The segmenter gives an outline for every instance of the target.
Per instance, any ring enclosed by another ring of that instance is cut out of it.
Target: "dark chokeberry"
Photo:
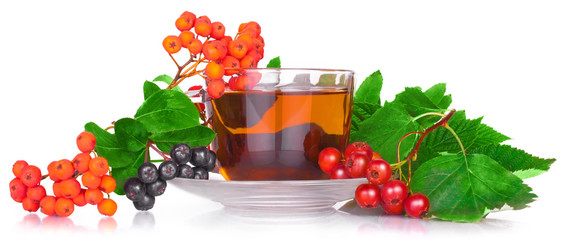
[[[167,186],[167,182],[161,179],[157,179],[155,182],[146,184],[146,190],[148,194],[156,197],[161,195],[164,193]]]
[[[207,171],[211,172],[215,167],[216,163],[216,157],[217,159],[215,152],[211,151],[209,151],[207,164],[206,165],[205,167]]]
[[[139,180],[145,183],[151,183],[155,182],[158,178],[159,176],[157,167],[152,163],[150,162],[146,162],[141,165],[138,169],[138,176]]]
[[[192,150],[192,157],[190,162],[193,166],[198,167],[206,167],[208,163],[209,158],[208,156],[210,151],[205,147],[194,147]]]
[[[134,178],[130,178],[125,182],[124,187],[124,191],[127,198],[135,202],[135,201],[139,201],[143,199],[146,194],[146,187],[144,183],[142,182],[137,178],[133,177]]]
[[[134,201],[133,203],[135,208],[138,210],[142,211],[146,211],[152,209],[155,203],[155,197],[148,194],[146,194],[138,201]]]
[[[170,150],[170,155],[173,161],[180,165],[181,164],[186,164],[191,158],[191,148],[185,143],[178,143],[172,147],[171,152]]]
[[[195,167],[193,168],[194,172],[194,179],[209,179],[209,175],[207,170],[205,168],[201,167]]]
[[[161,163],[158,169],[159,174],[160,178],[166,181],[166,180],[170,180],[176,177],[178,169],[178,165],[174,162],[172,161],[165,161]]]
[[[179,170],[177,176],[177,177],[182,178],[184,178],[193,179],[195,175],[194,171],[192,167],[186,164],[183,164],[179,166]]]

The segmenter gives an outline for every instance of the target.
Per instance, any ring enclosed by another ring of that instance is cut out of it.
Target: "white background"
[[[0,198],[2,236],[61,238],[128,237],[146,238],[165,235],[181,239],[217,237],[275,239],[292,237],[357,238],[401,237],[450,238],[549,236],[562,233],[564,166],[563,161],[563,88],[565,61],[565,7],[558,1],[341,1],[278,1],[271,3],[239,1],[160,1],[149,4],[138,1],[2,1],[0,5],[0,181],[7,185],[12,177],[11,166],[17,159],[24,159],[45,171],[50,161],[74,157],[77,151],[74,140],[86,122],[93,121],[105,127],[118,118],[132,116],[142,101],[142,83],[161,74],[175,74],[175,67],[160,43],[166,35],[178,34],[173,22],[183,11],[188,10],[226,24],[229,35],[234,35],[239,23],[254,20],[261,24],[266,45],[263,66],[273,57],[281,56],[283,67],[304,67],[349,69],[355,71],[358,83],[378,68],[384,76],[383,99],[390,100],[406,86],[428,87],[444,81],[453,97],[452,107],[466,111],[470,118],[484,117],[483,122],[512,138],[507,143],[537,156],[559,159],[548,173],[526,181],[540,198],[526,210],[492,213],[479,224],[467,224],[388,217],[350,215],[338,213],[328,217],[291,222],[274,219],[267,220],[243,219],[227,216],[220,205],[170,187],[149,213],[138,213],[126,198],[114,196],[120,206],[116,215],[109,219],[98,214],[94,206],[79,207],[69,219],[47,218],[40,213],[30,215],[9,197],[7,186]]]

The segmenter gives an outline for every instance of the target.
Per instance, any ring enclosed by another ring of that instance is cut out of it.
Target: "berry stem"
[[[437,122],[429,128],[424,130],[417,142],[415,146],[406,159],[410,159],[415,160],[414,156],[415,157],[423,140],[428,134],[436,129],[441,126],[445,126],[446,125],[448,120],[453,116],[456,111],[455,109],[451,109],[450,112]]]
[[[151,145],[147,145],[152,149],[157,152],[160,156],[164,158],[165,161],[168,161],[172,159],[169,157],[163,152],[159,149],[153,144],[149,144]]]
[[[181,66],[177,63],[176,59],[173,57],[171,53],[169,53],[169,55],[179,70],[181,70]]]

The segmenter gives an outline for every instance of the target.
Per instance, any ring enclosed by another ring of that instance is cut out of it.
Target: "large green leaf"
[[[123,118],[115,122],[114,127],[115,135],[118,142],[123,148],[129,151],[138,151],[146,148],[148,137],[148,133],[143,124],[142,124],[134,119],[128,118]]]
[[[438,106],[418,87],[407,87],[404,91],[396,95],[394,102],[402,103],[412,117],[417,117],[423,114],[433,112],[442,113],[447,110]],[[438,116],[428,116],[418,119],[418,122],[425,128],[429,128],[436,122],[440,119]]]
[[[424,92],[428,97],[435,105],[441,109],[448,109],[452,101],[451,95],[445,95],[446,89],[446,84],[444,83],[440,83],[435,85],[434,85]]]
[[[161,90],[158,85],[154,83],[149,81],[145,81],[143,86],[144,100],[145,100],[154,93],[159,92],[157,91]]]
[[[214,131],[208,127],[199,125],[190,128],[174,130],[165,132],[160,132],[156,133],[151,136],[152,141],[154,141],[159,149],[164,152],[168,153],[175,144],[180,143],[187,143],[190,147],[201,146],[206,146],[210,144],[214,139],[216,135]]]
[[[121,145],[118,141],[115,135],[101,128],[93,122],[90,122],[85,125],[85,130],[94,134],[96,138],[96,144],[95,149],[99,156],[105,157],[108,162],[110,167],[115,168],[120,168],[128,166],[134,161],[137,156],[136,152],[129,151],[121,147]]]
[[[116,188],[114,192],[119,195],[124,195],[123,187],[125,182],[128,178],[137,176],[137,171],[140,165],[144,163],[145,157],[145,149],[137,152],[133,155],[133,160],[130,165],[119,168],[112,168],[111,172],[112,176],[116,181]],[[149,160],[149,155],[148,158]]]
[[[163,82],[169,85],[173,82],[174,79],[168,75],[164,74],[157,77],[152,81],[155,82]],[[181,88],[179,86],[175,86],[172,90],[177,91],[182,93],[183,92]]]
[[[376,104],[370,103],[360,102],[356,102],[353,107],[353,112],[351,126],[351,134],[356,134],[359,128],[359,126],[362,122],[371,117],[377,109],[381,106]]]
[[[460,154],[450,154],[434,158],[421,165],[414,173],[411,182],[412,192],[425,194],[431,201],[430,211],[431,215],[445,220],[460,221],[479,221],[490,210],[499,209],[506,205],[516,209],[520,209],[526,207],[528,203],[532,202],[536,195],[531,192],[531,188],[524,184],[521,179],[514,175],[488,156],[480,154],[476,154],[464,156]]]
[[[383,82],[383,78],[380,70],[373,73],[364,80],[356,91],[354,98],[354,103],[367,103],[379,106],[381,105],[380,93],[382,88]]]

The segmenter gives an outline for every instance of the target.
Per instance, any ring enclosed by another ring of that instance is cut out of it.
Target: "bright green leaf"
[[[115,135],[121,147],[129,151],[138,151],[146,148],[148,137],[148,133],[143,124],[133,119],[129,118],[123,118],[115,122],[114,127]]]
[[[267,68],[281,68],[281,63],[280,56],[278,56],[270,60],[268,64],[267,63]]]
[[[373,73],[364,80],[356,91],[354,98],[354,103],[368,103],[379,106],[381,105],[380,93],[382,88],[383,82],[383,78],[380,70]]]
[[[446,109],[441,108],[434,103],[419,87],[407,87],[404,91],[396,95],[394,102],[402,103],[408,112],[412,117],[416,117],[421,115],[425,113],[433,112],[444,113]],[[418,122],[425,128],[431,127],[434,123],[438,121],[440,118],[436,116],[429,116],[418,119]]]
[[[175,144],[180,143],[187,143],[190,147],[201,146],[206,146],[210,144],[214,139],[216,135],[214,131],[208,127],[199,125],[190,128],[174,130],[170,131],[154,133],[151,137],[152,141],[156,143],[157,147],[164,152],[168,153]]]
[[[173,82],[174,79],[168,75],[164,74],[157,77],[152,81],[155,82],[163,82],[169,85]],[[178,86],[176,86],[172,88],[172,90],[180,92],[183,92],[181,88]]]
[[[351,133],[354,134],[358,131],[359,125],[364,121],[372,116],[380,106],[371,103],[357,102],[358,103],[354,103],[353,110],[352,120],[351,125]]]
[[[121,147],[115,135],[110,133],[96,125],[95,123],[90,122],[85,125],[85,130],[94,134],[96,138],[96,144],[95,149],[99,156],[105,157],[108,162],[110,167],[115,168],[120,168],[131,165],[137,156],[135,152],[128,151]]]
[[[144,100],[145,100],[154,93],[160,90],[159,86],[156,86],[158,85],[152,82],[146,81],[145,80],[143,87],[144,96]]]
[[[145,148],[143,150],[136,152],[130,165],[119,168],[112,168],[111,173],[112,177],[116,180],[116,188],[114,192],[119,195],[124,195],[123,187],[125,182],[128,178],[137,177],[137,171],[140,165],[144,163],[145,157]]]

